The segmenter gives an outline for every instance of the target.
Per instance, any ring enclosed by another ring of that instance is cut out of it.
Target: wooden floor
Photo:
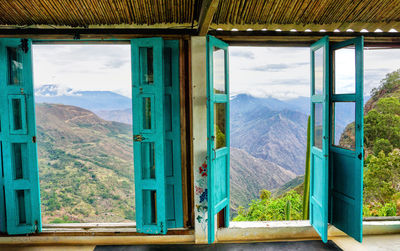
[[[145,245],[135,246],[98,246],[93,250],[98,251],[166,251],[184,251],[188,250],[192,251],[209,251],[213,250],[224,251],[233,251],[237,250],[250,251],[264,251],[283,250],[287,251],[294,250],[298,251],[329,250],[342,250],[331,241],[325,244],[321,241],[300,241],[298,242],[278,242],[256,243],[243,243],[225,244],[203,245],[150,245],[144,246]]]

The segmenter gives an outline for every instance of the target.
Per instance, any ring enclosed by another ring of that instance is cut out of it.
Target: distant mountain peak
[[[65,95],[66,96],[79,95],[78,93],[74,91],[70,88],[59,86],[52,84],[46,84],[48,85],[43,85],[37,88],[35,88],[35,94],[36,96],[49,97],[61,96]]]

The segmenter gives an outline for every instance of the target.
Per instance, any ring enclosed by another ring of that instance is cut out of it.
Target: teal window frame
[[[229,57],[228,44],[212,36],[207,35],[207,40],[207,113],[207,134],[208,142],[207,146],[208,152],[208,174],[207,178],[208,186],[208,244],[215,242],[215,215],[224,210],[224,223],[225,227],[229,227],[230,193],[229,189],[230,183],[230,145],[229,100]],[[214,47],[224,50],[224,60],[225,94],[220,94],[214,93],[214,76],[213,53]],[[225,113],[225,147],[217,149],[216,142],[217,135],[214,132],[214,115],[215,113],[214,104],[226,104]],[[226,168],[220,168],[221,166]]]

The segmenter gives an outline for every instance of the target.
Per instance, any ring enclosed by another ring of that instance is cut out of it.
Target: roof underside
[[[394,0],[267,0],[204,0],[218,3],[213,11],[213,15],[211,20],[210,29],[218,29],[229,30],[233,29],[244,30],[248,29],[259,30],[263,29],[288,31],[294,29],[298,31],[310,30],[315,31],[323,30],[330,31],[338,30],[343,31],[350,29],[357,31],[364,29],[371,31],[378,29],[388,31],[393,28],[400,31],[400,0]],[[117,1],[105,0],[82,0],[78,1],[70,0],[9,0],[0,2],[0,25],[8,27],[36,27],[40,26],[69,27],[80,27],[87,28],[103,26],[107,27],[138,28],[197,28],[201,10],[204,5],[202,0],[121,0]]]

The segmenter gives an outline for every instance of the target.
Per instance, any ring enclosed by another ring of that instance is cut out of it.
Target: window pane
[[[315,103],[313,104],[314,108],[314,135],[313,146],[318,147],[316,148],[322,149],[322,140],[323,134],[322,136],[323,130],[323,104],[321,103]]]
[[[142,47],[140,48],[139,49],[140,65],[141,71],[141,84],[145,84],[152,85],[154,81],[153,74],[153,48],[150,48]]]
[[[324,48],[320,48],[314,52],[314,95],[322,95],[323,91],[324,75]]]
[[[226,146],[226,103],[215,103],[214,106],[214,128],[215,144],[215,148],[218,149]]]
[[[152,116],[151,111],[152,111],[151,106],[151,98],[147,97],[145,98],[143,98],[143,129],[151,129],[152,127],[151,120]]]
[[[142,143],[141,143],[142,173],[142,179],[155,179],[155,149],[154,142],[144,142]]]
[[[333,105],[333,116],[334,116],[332,120],[334,124],[333,127],[334,128],[332,137],[334,141],[333,144],[339,147],[348,149],[353,150],[355,149],[355,102],[334,102]]]
[[[8,59],[8,73],[9,77],[8,84],[11,85],[21,85],[22,81],[22,75],[23,65],[20,53],[19,53],[17,48],[8,47],[7,49]]]
[[[157,213],[156,206],[156,191],[152,190],[143,190],[143,203],[144,205],[148,205],[150,207],[143,207],[146,208],[150,208],[150,210],[143,210],[143,221],[144,225],[153,225],[157,224],[157,218],[156,211]]]
[[[172,86],[172,52],[171,48],[165,47],[164,50],[164,76],[165,74],[164,82],[165,86]]]
[[[22,118],[21,107],[21,99],[12,99],[13,119],[13,130],[21,130],[22,128]]]
[[[225,50],[214,47],[213,52],[213,75],[214,89],[214,93],[220,94],[224,94],[226,93],[225,72]]]
[[[25,196],[25,190],[17,190],[16,193],[17,200],[17,204],[18,212],[19,224],[25,224],[27,223],[26,216]]]
[[[27,178],[24,174],[24,169],[25,159],[27,155],[27,147],[26,143],[13,143],[12,146],[12,152],[14,179],[22,179]]]
[[[356,77],[355,68],[355,47],[344,47],[346,48],[339,49],[334,51],[334,90],[335,94],[355,93],[355,75]]]

